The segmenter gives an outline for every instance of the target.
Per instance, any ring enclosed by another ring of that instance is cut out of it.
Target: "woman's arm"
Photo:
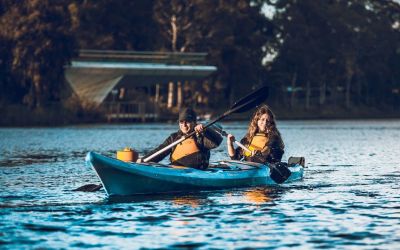
[[[235,149],[233,145],[234,141],[235,141],[235,137],[231,134],[228,134],[227,137],[227,142],[228,154],[231,158],[235,156]]]
[[[231,153],[233,153],[228,151],[228,153],[229,155],[232,160],[242,160],[244,156],[243,149],[240,147],[236,147],[238,148],[234,149],[234,153],[232,157]],[[242,138],[243,139],[239,142],[242,143],[240,144],[247,145],[247,141],[246,138]],[[232,148],[234,148],[233,145],[232,143]]]
[[[274,137],[269,146],[270,150],[270,153],[268,159],[269,162],[280,162],[284,153],[284,145],[281,137],[277,135],[277,136]]]

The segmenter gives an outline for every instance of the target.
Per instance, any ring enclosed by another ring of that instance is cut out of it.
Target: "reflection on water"
[[[255,189],[244,192],[244,196],[246,197],[248,201],[256,204],[261,203],[270,202],[272,199],[270,195],[270,193],[273,193],[273,189],[269,188],[253,188]]]
[[[168,194],[137,195],[127,196],[117,196],[107,197],[105,201],[109,204],[120,203],[135,203],[155,201],[169,201],[176,205],[183,205],[198,206],[206,201],[210,191],[190,191],[192,192],[187,192]]]
[[[199,199],[198,199],[194,197],[188,197],[182,196],[184,197],[175,197],[177,198],[173,199],[173,203],[178,206],[185,205],[189,205],[194,208],[199,206],[200,202]]]
[[[35,248],[94,248],[99,249],[140,248],[204,248],[232,249],[237,248],[292,248],[313,249],[326,248],[397,249],[400,237],[399,202],[400,161],[398,155],[400,132],[400,121],[286,121],[278,123],[286,146],[284,160],[291,156],[306,156],[305,180],[273,187],[262,187],[172,194],[106,198],[104,190],[93,192],[72,192],[73,189],[89,183],[100,184],[93,170],[84,165],[84,156],[89,151],[95,151],[112,157],[116,150],[129,146],[143,153],[149,151],[164,140],[167,135],[177,129],[176,124],[147,124],[82,126],[59,128],[0,128],[0,208],[0,249]],[[245,134],[247,123],[224,123],[224,129],[239,138]],[[212,152],[212,161],[227,159],[225,141],[221,146]]]

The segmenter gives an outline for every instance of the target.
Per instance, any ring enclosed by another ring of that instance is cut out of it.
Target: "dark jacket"
[[[190,155],[179,160],[179,162],[173,162],[173,164],[189,167],[200,169],[205,169],[209,166],[210,150],[215,148],[219,146],[223,138],[219,134],[212,130],[207,128],[202,134],[197,134],[193,135],[196,144],[200,151],[200,152]],[[142,158],[145,158],[180,139],[185,135],[179,130],[179,131],[171,134],[163,143]],[[170,160],[172,163],[171,154],[175,151],[176,146],[171,148],[158,155],[150,160],[153,162],[158,162],[164,159],[168,155],[170,155]]]
[[[257,151],[254,156],[250,156],[250,157],[245,156],[242,148],[238,147],[235,151],[235,155],[230,158],[233,160],[243,160],[252,162],[265,163],[273,163],[280,162],[284,153],[284,145],[282,139],[279,135],[280,134],[275,134],[270,136],[267,146],[263,151],[264,152]],[[250,143],[246,138],[245,136],[240,142],[247,147]]]

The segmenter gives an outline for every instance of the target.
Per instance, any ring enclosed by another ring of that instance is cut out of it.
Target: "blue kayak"
[[[211,163],[207,170],[199,170],[191,168],[179,167],[154,163],[138,163],[121,161],[114,158],[107,157],[97,153],[89,152],[86,157],[86,164],[94,169],[102,183],[108,196],[120,196],[140,194],[173,193],[200,190],[210,190],[231,188],[273,185],[277,185],[270,175],[270,166],[251,162],[233,161],[230,160]],[[303,166],[298,164],[294,164],[289,167],[291,174],[284,183],[302,179],[304,170]]]

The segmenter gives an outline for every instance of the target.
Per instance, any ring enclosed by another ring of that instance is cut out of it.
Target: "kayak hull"
[[[277,185],[270,177],[269,167],[262,164],[234,161],[222,161],[211,164],[209,170],[199,170],[191,168],[180,168],[154,163],[143,163],[125,162],[98,154],[93,152],[89,152],[86,157],[86,164],[95,170],[105,189],[108,196],[122,196],[142,194],[170,193],[203,190],[209,190],[242,187]],[[302,179],[303,175],[303,167],[299,165],[295,165],[289,168],[292,172],[289,178],[284,183]]]

